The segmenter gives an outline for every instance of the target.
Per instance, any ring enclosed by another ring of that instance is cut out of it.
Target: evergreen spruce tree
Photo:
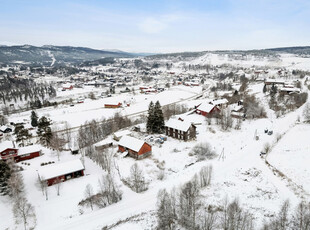
[[[16,142],[20,142],[24,145],[25,145],[25,141],[31,137],[32,136],[27,129],[25,129],[23,125],[19,125],[15,126],[14,134],[16,135]]]
[[[151,101],[149,105],[148,112],[147,123],[146,127],[147,125],[147,132],[151,133],[153,132],[154,122],[154,103]]]
[[[38,117],[35,111],[32,111],[31,114],[31,124],[33,127],[37,127],[38,125]]]
[[[10,189],[8,183],[8,182],[10,178],[12,173],[10,168],[6,161],[2,160],[0,162],[0,195],[8,195],[10,191]]]
[[[264,83],[263,92],[264,93],[266,93],[267,89],[265,84]]]
[[[40,118],[38,122],[38,126],[37,135],[39,136],[41,144],[46,145],[46,146],[50,144],[50,141],[53,135],[51,131],[51,126],[50,128],[51,122],[48,118],[47,118],[44,116]]]
[[[154,122],[153,130],[151,130],[155,133],[162,133],[165,124],[164,123],[164,119],[162,109],[160,104],[158,100],[155,104],[154,109],[154,120],[153,124]]]

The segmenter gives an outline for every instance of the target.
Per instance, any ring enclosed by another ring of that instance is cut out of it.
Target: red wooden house
[[[82,176],[84,176],[84,167],[82,163],[79,159],[71,161],[70,161],[53,165],[43,166],[38,171],[39,177],[42,182],[46,182],[48,186],[50,186],[60,182],[64,182],[64,181]]]
[[[36,145],[24,147],[16,148],[14,142],[10,141],[5,141],[1,143],[0,144],[0,159],[5,160],[9,158],[12,158],[16,161],[14,162],[19,162],[25,160],[31,159],[42,155],[42,153],[40,147],[41,146]]]
[[[210,102],[205,102],[201,103],[198,107],[197,105],[195,112],[198,114],[200,114],[204,116],[207,116],[213,113],[218,112],[220,111],[218,107],[214,105],[209,103]]]
[[[18,148],[16,148],[14,142],[10,141],[2,141],[4,142],[0,143],[0,159],[6,160],[7,159],[12,157],[16,157],[17,156]]]
[[[136,159],[141,159],[151,155],[152,150],[152,146],[145,142],[141,140],[137,139],[133,137],[127,136],[126,135],[122,137],[119,142],[119,151],[122,152],[128,151],[128,154],[132,157]]]

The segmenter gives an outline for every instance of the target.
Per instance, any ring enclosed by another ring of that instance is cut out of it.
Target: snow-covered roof
[[[4,141],[0,143],[0,152],[1,152],[7,149],[8,148],[15,148],[13,142],[11,141]]]
[[[38,171],[40,178],[46,180],[60,176],[75,172],[82,170],[84,170],[84,167],[82,163],[79,159],[71,161],[70,161],[63,163],[53,164],[55,165],[42,166]]]
[[[243,109],[243,105],[238,105],[236,102],[235,104],[231,104],[229,107],[231,110],[232,111],[238,112],[239,111],[242,109]]]
[[[221,99],[216,99],[211,102],[213,105],[218,105],[227,104],[228,102],[229,101],[225,98]]]
[[[0,127],[0,131],[4,132],[8,127],[4,125]]]
[[[133,137],[127,136],[126,135],[122,137],[119,142],[119,145],[127,148],[132,150],[136,152],[140,152],[139,151],[145,142],[141,140],[137,139]]]
[[[23,155],[27,154],[41,151],[41,147],[38,145],[30,145],[32,146],[20,147],[18,150],[18,155]]]
[[[264,82],[271,83],[276,83],[283,84],[286,82],[284,80],[278,79],[266,79],[266,81]]]
[[[204,102],[200,104],[197,108],[198,109],[205,112],[209,113],[209,112],[216,106],[207,102]]]
[[[64,88],[71,88],[69,87],[74,86],[70,83],[66,83],[61,86]]]
[[[113,142],[112,138],[108,137],[110,138],[105,139],[94,144],[95,147],[99,147],[107,144],[113,143]]]
[[[128,130],[122,130],[124,131],[119,131],[114,133],[114,135],[116,138],[120,138],[126,135],[128,135],[132,133]]]
[[[179,119],[172,118],[168,120],[165,125],[167,127],[175,129],[182,131],[186,131],[190,128],[191,124],[190,122],[184,121],[179,120]]]
[[[298,88],[284,87],[283,86],[280,90],[280,91],[291,92],[300,92],[300,89]]]

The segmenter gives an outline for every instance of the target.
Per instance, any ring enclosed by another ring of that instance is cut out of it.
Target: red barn
[[[73,89],[73,85],[69,83],[65,84],[62,85],[63,90],[72,90]]]
[[[107,108],[120,108],[122,105],[123,104],[119,102],[117,103],[113,103],[105,104],[104,107]]]
[[[152,146],[145,142],[141,140],[137,139],[133,137],[128,136],[124,136],[120,139],[119,144],[119,151],[122,152],[128,151],[128,154],[132,157],[136,159],[141,159],[151,155],[152,150]]]
[[[220,111],[217,106],[214,105],[207,102],[204,102],[202,103],[197,107],[195,112],[198,114],[200,114],[204,116],[209,116],[207,115],[211,114],[215,112],[219,112]]]
[[[79,159],[71,161],[70,161],[53,165],[43,166],[38,171],[39,177],[41,181],[45,181],[46,182],[48,186],[71,179],[76,178],[82,176],[84,176],[84,171],[85,169],[82,163]]]

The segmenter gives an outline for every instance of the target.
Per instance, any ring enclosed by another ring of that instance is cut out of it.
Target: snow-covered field
[[[104,118],[109,118],[113,116],[115,112],[119,112],[124,115],[129,115],[141,112],[147,110],[150,102],[159,100],[162,106],[172,103],[177,102],[191,98],[201,93],[202,91],[201,87],[195,87],[177,86],[157,94],[150,94],[146,95],[142,94],[134,95],[128,93],[117,95],[113,97],[101,98],[96,100],[86,99],[84,103],[76,104],[72,107],[69,105],[61,105],[55,108],[53,107],[49,107],[36,110],[39,116],[45,116],[51,118],[55,123],[55,125],[67,122],[72,127],[77,127],[82,124],[93,119],[98,120]],[[19,122],[25,119],[29,120],[31,111],[11,115],[9,120],[13,122]],[[124,104],[124,101],[131,103],[129,107],[114,109],[104,108],[105,103],[110,104],[108,103],[120,102]],[[75,89],[69,92],[72,93]]]
[[[309,143],[310,126],[305,124],[299,124],[290,130],[279,142],[273,150],[268,156],[268,161],[274,166],[282,172],[305,190],[310,195],[310,170],[309,166],[310,158],[310,141]]]
[[[295,183],[301,186],[306,193],[310,193],[310,171],[308,165],[310,161],[310,151],[309,138],[310,128],[309,124],[301,124],[296,122],[298,118],[302,116],[303,106],[295,111],[288,113],[284,116],[276,118],[274,111],[269,109],[266,97],[262,91],[264,83],[250,83],[248,93],[255,95],[267,113],[267,118],[243,121],[240,130],[232,129],[224,132],[213,120],[211,125],[208,124],[206,118],[198,114],[182,115],[183,119],[197,124],[197,139],[185,142],[170,137],[161,145],[152,143],[152,155],[145,159],[137,161],[129,157],[123,158],[116,147],[112,148],[115,154],[114,159],[119,168],[119,173],[113,172],[120,189],[123,193],[122,200],[105,208],[92,210],[79,207],[78,203],[85,198],[84,191],[87,184],[91,184],[95,192],[99,191],[98,181],[106,172],[90,159],[85,156],[85,176],[70,180],[61,184],[59,197],[54,185],[48,188],[48,201],[38,185],[38,170],[43,167],[41,163],[53,161],[57,164],[70,161],[81,157],[81,154],[73,155],[68,151],[62,151],[59,162],[56,155],[52,150],[43,148],[43,156],[26,161],[29,165],[17,163],[24,168],[22,172],[25,184],[26,197],[35,208],[37,219],[37,229],[58,230],[70,230],[101,229],[105,226],[111,226],[119,222],[113,229],[117,230],[130,229],[156,229],[156,204],[158,191],[164,188],[168,190],[178,187],[192,178],[201,168],[212,164],[214,175],[211,186],[202,189],[201,193],[204,203],[219,206],[227,198],[231,200],[237,198],[245,209],[255,217],[256,222],[259,228],[264,218],[272,216],[277,211],[284,200],[289,199],[293,207],[300,202],[300,195],[289,186],[287,181],[273,172],[260,155],[261,151],[266,143],[270,143],[273,147],[267,158],[270,164],[282,172]],[[37,110],[38,115],[50,117],[53,121],[55,126],[60,126],[66,122],[72,127],[77,127],[93,119],[109,118],[118,112],[125,116],[139,113],[147,110],[150,102],[159,100],[162,105],[181,102],[191,108],[209,98],[195,99],[199,95],[211,95],[209,88],[215,85],[214,80],[209,80],[207,92],[203,94],[202,87],[174,86],[164,92],[149,95],[125,93],[116,95],[110,98],[102,98],[95,100],[85,99],[85,103],[44,108]],[[229,62],[233,65],[252,66],[271,66],[308,69],[308,59],[295,57],[291,55],[281,55],[282,59],[274,62],[266,59],[258,60],[251,59],[242,61],[229,60],[227,56],[215,56],[210,53],[191,62],[193,64],[208,64],[219,65]],[[120,180],[129,177],[130,167],[136,162],[143,170],[143,174],[150,183],[147,191],[139,194],[134,192],[124,185]],[[15,227],[10,198],[0,196],[0,229],[20,229]],[[215,159],[197,162],[196,156],[188,155],[195,144],[208,142],[218,155]],[[100,93],[101,90],[89,88],[60,92],[58,99],[76,97],[91,92]],[[8,120],[14,122],[29,120],[31,111],[11,115]],[[103,104],[112,102],[130,102],[130,106],[117,109],[106,109]],[[145,139],[144,133],[132,132],[134,136],[140,139]],[[263,132],[265,128],[272,129],[275,134],[269,135]],[[157,179],[162,170],[166,174],[163,180]],[[277,134],[283,134],[282,140],[275,142]],[[111,135],[107,139],[112,140]]]

